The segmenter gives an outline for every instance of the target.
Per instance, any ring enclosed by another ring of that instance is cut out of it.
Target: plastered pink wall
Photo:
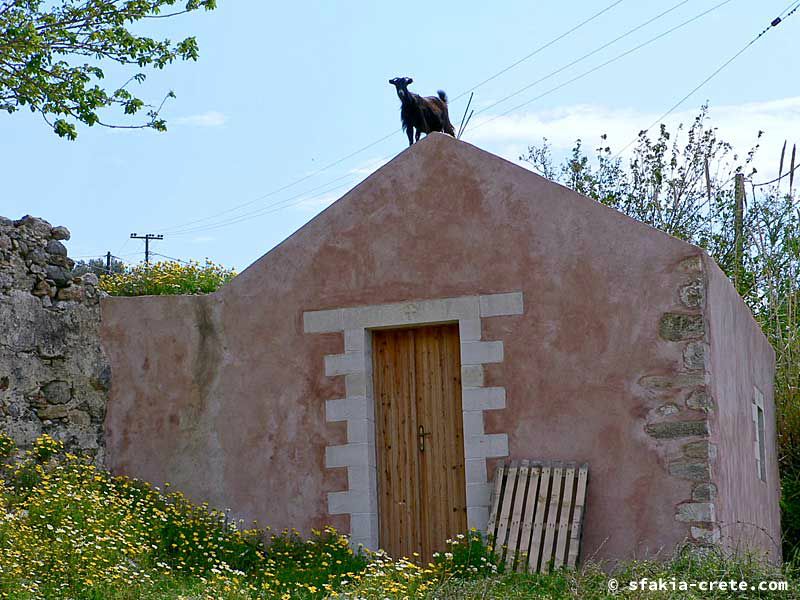
[[[730,546],[759,548],[777,560],[781,558],[781,537],[779,504],[780,488],[776,447],[776,418],[773,391],[775,354],[749,310],[729,280],[713,262],[708,260],[708,295],[707,310],[711,348],[710,356],[711,390],[716,409],[712,414],[712,436],[718,445],[718,458],[714,470],[718,494],[717,509],[722,541]],[[764,396],[766,458],[766,482],[758,476],[754,447],[756,432],[752,414],[755,386]]]
[[[590,470],[583,553],[596,558],[623,558],[669,551],[686,536],[687,525],[675,522],[675,505],[691,496],[691,483],[666,475],[670,443],[652,439],[643,428],[664,400],[638,384],[643,376],[674,374],[681,361],[681,348],[658,337],[660,315],[679,307],[676,291],[686,276],[679,265],[699,250],[467,144],[436,134],[407,150],[258,261],[218,293],[204,298],[107,298],[103,304],[103,336],[112,365],[113,384],[106,422],[109,460],[113,470],[161,484],[167,480],[193,498],[232,509],[235,516],[278,528],[295,527],[304,531],[328,522],[347,531],[347,518],[326,515],[326,493],[346,489],[346,469],[324,469],[324,446],[345,443],[345,423],[325,423],[324,401],[345,396],[342,380],[324,376],[323,355],[344,352],[341,334],[303,334],[303,311],[522,290],[525,304],[524,315],[486,319],[482,339],[504,341],[505,362],[487,367],[487,384],[506,387],[507,409],[487,412],[486,432],[508,432],[511,457],[588,461]]]

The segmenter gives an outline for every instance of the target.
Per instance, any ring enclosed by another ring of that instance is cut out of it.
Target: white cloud
[[[316,196],[312,196],[298,201],[292,204],[293,207],[299,210],[317,212],[325,208],[334,202],[342,196],[344,192],[342,191],[332,191]]]
[[[173,122],[180,125],[186,125],[204,127],[215,127],[223,125],[227,122],[227,116],[221,112],[215,111],[208,111],[204,113],[177,118]]]
[[[358,166],[351,169],[348,172],[355,175],[362,175],[366,176],[371,174],[391,160],[393,156],[378,158],[380,157],[374,157],[363,162]]]
[[[639,131],[651,125],[662,114],[588,104],[583,104],[545,111],[531,112],[498,117],[488,115],[474,118],[472,130],[465,134],[464,139],[477,144],[512,160],[516,160],[529,144],[540,144],[543,137],[547,137],[554,150],[566,150],[572,147],[576,139],[581,138],[588,150],[599,144],[601,134],[607,134],[612,151],[617,151],[636,138]],[[793,143],[800,143],[800,96],[767,101],[710,107],[710,125],[718,128],[720,138],[730,142],[741,157],[756,143],[758,131],[764,130],[755,164],[763,178],[776,174],[780,149],[786,139],[790,148]],[[697,114],[697,106],[670,115],[664,121],[671,130],[681,122],[688,126]]]

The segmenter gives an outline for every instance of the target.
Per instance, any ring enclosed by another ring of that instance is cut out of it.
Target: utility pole
[[[140,236],[136,233],[131,233],[130,236],[131,239],[141,239],[145,241],[145,263],[149,265],[150,252],[149,245],[150,240],[163,240],[163,235],[147,234]]]
[[[737,291],[742,292],[743,262],[743,224],[745,195],[744,174],[740,173],[735,175],[735,191],[734,236],[735,262],[734,269],[734,281]]]
[[[112,256],[111,251],[108,251],[106,255],[106,273],[109,274],[111,273],[111,262]]]

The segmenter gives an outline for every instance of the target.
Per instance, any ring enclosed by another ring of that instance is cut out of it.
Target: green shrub
[[[203,265],[197,262],[181,263],[174,261],[163,261],[149,265],[143,264],[125,268],[122,272],[107,274],[100,277],[99,288],[111,295],[120,296],[201,294],[210,293],[218,289],[236,276],[235,271],[223,267],[207,260]]]

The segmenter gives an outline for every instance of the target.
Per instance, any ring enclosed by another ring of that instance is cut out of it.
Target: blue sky
[[[429,96],[442,87],[454,98],[610,4],[613,0],[562,2],[427,2],[421,14],[409,14],[405,3],[340,1],[276,3],[220,0],[218,10],[155,23],[159,29],[149,31],[174,38],[197,35],[201,60],[150,73],[140,93],[153,102],[172,88],[178,96],[163,109],[170,130],[166,133],[80,128],[78,142],[60,140],[32,114],[0,115],[3,192],[0,214],[14,218],[29,213],[71,228],[71,256],[100,255],[109,250],[132,263],[142,259],[143,243],[127,239],[131,232],[164,232],[164,241],[153,243],[154,251],[186,260],[207,258],[242,270],[381,164],[408,145],[399,128],[399,102],[387,80],[400,74],[414,77],[413,90]],[[545,135],[561,153],[579,136],[590,149],[604,132],[614,147],[621,148],[743,46],[789,5],[788,0],[731,0],[696,21],[611,64],[502,117],[498,115],[719,4],[722,0],[621,1],[597,19],[476,90],[473,106],[480,110],[463,139],[512,160]],[[800,85],[796,65],[800,24],[800,11],[759,41],[683,105],[668,121],[689,120],[705,100],[710,101],[713,123],[744,153],[760,128],[766,131],[758,166],[764,176],[774,173],[783,139],[800,143]],[[674,10],[611,46],[497,106],[490,105],[680,3]],[[394,131],[391,137],[323,172],[315,171]],[[452,121],[459,121],[466,98],[451,102]],[[109,86],[128,77],[108,69]],[[314,173],[304,181],[278,192],[274,191]]]

